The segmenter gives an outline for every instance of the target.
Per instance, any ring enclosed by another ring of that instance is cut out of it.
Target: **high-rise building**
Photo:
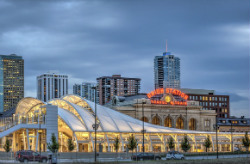
[[[155,56],[154,61],[154,67],[155,85],[155,89],[160,88],[180,88],[180,58],[176,57],[169,52],[165,52],[164,51],[163,56]]]
[[[54,73],[46,73],[39,76],[37,76],[37,98],[42,101],[46,102],[54,98],[59,98],[67,94],[68,94],[68,76],[66,75],[61,75]]]
[[[14,54],[10,54],[12,55],[0,55],[0,113],[7,111],[13,108],[15,108],[18,103],[24,96],[24,61],[22,58],[22,56],[18,56]]]
[[[73,94],[81,96],[82,94],[82,85],[80,84],[74,84],[73,87]]]
[[[181,91],[182,91],[188,95],[188,100],[194,101],[198,101],[200,106],[202,106],[202,109],[205,110],[215,110],[218,118],[229,118],[230,116],[230,96],[228,95],[216,95],[214,90],[196,89],[182,88]]]
[[[97,91],[99,100],[99,104],[103,105],[110,101],[111,100],[113,96],[123,96],[136,95],[139,93],[140,89],[140,83],[141,79],[139,78],[135,78],[121,77],[121,75],[115,75],[111,76],[105,76],[97,78]]]
[[[73,94],[79,95],[80,96],[88,100],[93,101],[94,101],[95,91],[92,87],[95,87],[96,85],[97,84],[86,82],[81,83],[83,84],[75,84],[73,87]]]

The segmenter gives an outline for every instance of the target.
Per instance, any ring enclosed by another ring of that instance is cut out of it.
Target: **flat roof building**
[[[86,99],[94,102],[95,100],[94,101],[95,97],[95,89],[92,88],[96,86],[96,84],[95,83],[85,82],[81,83],[83,84],[74,84],[73,89],[73,94],[78,95]]]
[[[218,124],[220,133],[221,132],[231,132],[232,130],[233,134],[235,132],[246,132],[250,133],[250,118],[244,118],[244,116],[240,117],[242,118],[233,117],[227,118],[218,118]]]
[[[121,77],[121,75],[113,75],[111,76],[104,76],[97,78],[97,83],[98,89],[97,87],[98,93],[98,99],[99,104],[103,105],[110,101],[111,100],[113,96],[121,96],[132,95],[136,95],[139,93],[140,89],[140,83],[141,79],[139,78],[133,78],[125,77]]]
[[[50,100],[50,99],[59,98],[67,94],[68,94],[68,77],[69,76],[60,74],[52,73],[46,73],[39,76],[37,76],[37,98],[42,101],[46,102]]]
[[[216,95],[214,90],[197,89],[193,89],[183,88],[181,89],[179,89],[188,95],[188,100],[198,101],[200,106],[202,106],[202,109],[205,110],[215,110],[217,114],[217,117],[222,118],[229,118],[230,116],[230,96],[228,95]]]
[[[16,107],[17,103],[24,97],[24,61],[22,57],[23,56],[18,56],[14,54],[10,54],[12,55],[0,55],[0,113],[10,110]]]

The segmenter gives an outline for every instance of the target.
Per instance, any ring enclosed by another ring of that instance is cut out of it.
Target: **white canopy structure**
[[[142,151],[142,136],[143,122],[139,120],[109,108],[99,105],[75,95],[67,95],[59,99],[53,99],[47,103],[58,107],[58,114],[53,116],[47,114],[45,106],[47,104],[36,99],[28,97],[21,100],[16,108],[16,112],[12,119],[11,126],[7,126],[7,122],[3,123],[4,127],[0,133],[0,138],[6,137],[10,134],[14,135],[13,142],[19,142],[19,137],[26,137],[27,141],[19,145],[16,150],[25,148],[37,150],[38,145],[37,144],[38,140],[34,138],[33,142],[29,144],[29,136],[34,136],[38,137],[37,129],[40,128],[44,129],[43,133],[48,133],[48,129],[51,125],[48,124],[48,120],[54,119],[56,121],[58,118],[58,140],[61,146],[60,151],[67,151],[67,139],[74,139],[78,151],[84,151],[91,152],[94,148],[94,140],[93,136],[95,135],[93,127],[95,123],[95,110],[99,127],[97,130],[97,142],[100,146],[98,151],[102,148],[104,152],[114,151],[113,146],[115,136],[120,138],[121,146],[120,151],[124,151],[125,148],[128,141],[129,136],[134,135],[138,143],[138,151]],[[215,151],[215,132],[211,132],[187,130],[165,127],[144,122],[145,142],[146,151],[167,151],[167,142],[171,136],[176,144],[176,149],[180,151],[180,143],[184,135],[187,135],[193,146],[190,151],[203,151],[203,143],[206,137],[210,135],[213,145],[212,150]],[[228,151],[231,149],[232,140],[234,145],[240,144],[240,139],[245,135],[241,133],[235,134],[232,138],[231,133],[219,133],[219,142],[221,151],[225,150]],[[41,124],[41,119],[43,125],[38,128],[37,123]],[[46,150],[46,142],[44,142],[43,149]]]

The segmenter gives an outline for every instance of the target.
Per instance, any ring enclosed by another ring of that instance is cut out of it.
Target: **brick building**
[[[222,132],[231,132],[231,128],[233,132],[249,132],[250,134],[250,118],[246,118],[242,117],[240,118],[233,117],[229,118],[218,118],[219,131]]]
[[[98,88],[97,88],[99,104],[101,104],[101,105],[105,104],[111,100],[113,96],[121,96],[136,95],[139,93],[140,89],[140,83],[141,79],[139,78],[135,78],[121,77],[121,75],[115,75],[111,76],[104,76],[97,78],[97,82]]]
[[[200,106],[204,107],[201,109],[206,110],[215,110],[217,114],[217,117],[222,118],[229,118],[230,116],[230,99],[229,95],[215,95],[215,94],[214,90],[195,89],[188,89],[182,88],[184,89],[180,89],[189,96],[188,99],[189,100],[198,101]]]

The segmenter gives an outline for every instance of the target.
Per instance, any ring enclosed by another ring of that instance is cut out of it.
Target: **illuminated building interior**
[[[68,95],[58,99],[54,99],[48,102],[48,103],[58,107],[58,116],[48,116],[45,106],[46,104],[39,100],[34,98],[23,98],[18,104],[15,114],[12,119],[1,119],[0,130],[1,145],[0,149],[2,149],[4,143],[8,138],[11,142],[11,147],[14,152],[23,149],[28,149],[36,151],[40,150],[47,151],[46,147],[49,141],[46,141],[47,126],[47,121],[48,117],[53,118],[58,120],[58,132],[59,152],[68,152],[67,143],[68,139],[72,139],[75,145],[75,151],[80,152],[90,152],[94,151],[95,135],[93,127],[95,120],[94,114],[95,108],[95,103],[92,102],[75,95]],[[97,122],[100,126],[97,130],[97,151],[104,152],[115,152],[114,144],[115,142],[115,138],[118,136],[120,140],[119,152],[125,152],[127,145],[129,136],[134,135],[138,143],[137,151],[142,152],[142,141],[143,137],[142,132],[142,121],[103,106],[97,104]],[[175,142],[175,150],[181,151],[181,141],[186,134],[191,144],[191,152],[200,152],[205,151],[203,144],[205,139],[209,135],[212,141],[212,147],[209,151],[216,151],[216,139],[215,132],[184,130],[184,122],[183,118],[179,118],[179,129],[173,128],[171,119],[170,117],[165,121],[166,127],[152,124],[145,122],[145,152],[164,152],[169,151],[167,143],[171,136]],[[241,140],[245,133],[235,133],[231,137],[231,133],[225,132],[224,133],[218,132],[218,144],[219,151],[231,151],[232,147],[232,142],[234,147],[242,147]],[[195,123],[191,121],[189,124],[190,129],[195,128]],[[155,120],[156,124],[160,121],[156,115]],[[41,143],[39,143],[39,134],[41,134]],[[43,129],[41,133],[38,133],[39,129]]]

